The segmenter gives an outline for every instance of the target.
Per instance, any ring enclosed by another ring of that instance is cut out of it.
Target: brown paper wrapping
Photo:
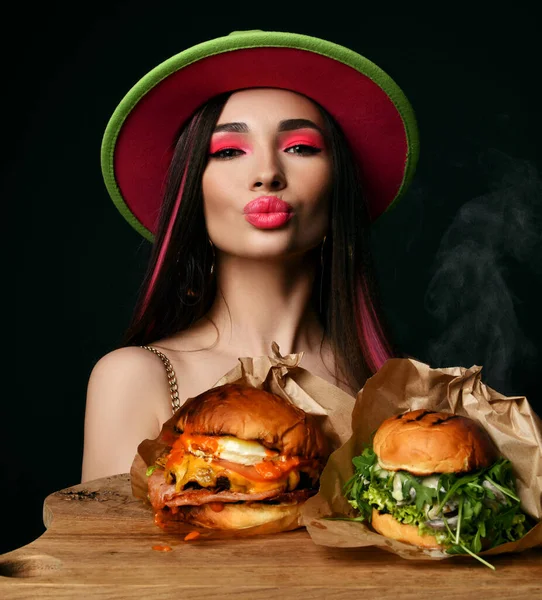
[[[304,504],[303,521],[315,544],[334,547],[376,546],[407,559],[444,559],[452,556],[438,550],[423,549],[387,538],[375,532],[366,523],[328,520],[324,517],[354,517],[358,515],[342,495],[342,487],[354,472],[351,458],[360,454],[370,442],[371,435],[385,419],[405,411],[423,408],[459,414],[475,420],[486,429],[502,455],[511,461],[517,481],[517,489],[524,511],[539,521],[542,515],[542,431],[541,420],[533,410],[525,397],[505,397],[481,382],[481,366],[434,369],[423,363],[410,359],[391,359],[374,375],[369,379],[357,395],[352,415],[352,435],[343,445],[332,453],[322,474],[319,493]],[[508,552],[517,552],[542,545],[542,523],[540,522],[520,540],[500,545],[479,555],[492,555]]]
[[[303,357],[303,353],[281,356],[277,343],[273,342],[271,348],[272,354],[267,356],[239,358],[236,366],[217,381],[212,388],[228,383],[244,384],[274,393],[288,400],[305,411],[317,417],[323,430],[330,441],[332,450],[337,449],[351,437],[351,415],[356,399],[335,386],[299,366]],[[178,436],[173,429],[178,418],[177,413],[164,423],[158,438],[142,440],[130,469],[132,493],[150,506],[147,496],[147,481],[146,470],[174,441]],[[246,535],[253,535],[260,532],[256,527],[233,534],[228,532],[211,532],[199,530],[193,526],[181,526],[177,524],[175,533],[197,531],[206,537],[224,537]]]

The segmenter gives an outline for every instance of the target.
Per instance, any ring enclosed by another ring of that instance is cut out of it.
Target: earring
[[[321,247],[321,257],[320,255],[321,261],[321,267],[323,271],[324,265],[324,248],[327,236],[324,236]]]
[[[210,276],[212,276],[214,274],[215,264],[215,253],[214,246],[210,238],[209,239],[209,243],[211,247],[212,253],[212,260],[210,272]]]
[[[319,309],[320,315],[322,312],[322,299],[323,291],[324,269],[324,249],[327,236],[324,236],[321,247],[320,259],[321,265],[320,289],[319,298]]]

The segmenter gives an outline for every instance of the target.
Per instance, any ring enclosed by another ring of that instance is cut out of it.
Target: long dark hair
[[[171,163],[153,249],[131,321],[121,345],[144,345],[186,329],[208,312],[217,294],[216,281],[212,274],[213,254],[205,225],[201,182],[208,158],[208,148],[213,130],[230,93],[226,93],[212,99],[197,111],[180,133]],[[379,306],[369,245],[370,218],[363,197],[360,174],[344,134],[331,116],[320,107],[326,122],[333,162],[333,186],[330,207],[330,226],[321,253],[321,267],[315,281],[313,297],[326,337],[336,356],[336,376],[355,390],[389,358],[395,354],[386,334]]]

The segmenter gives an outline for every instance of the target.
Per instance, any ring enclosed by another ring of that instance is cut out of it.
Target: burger
[[[246,385],[226,384],[211,389],[186,401],[176,414],[174,428],[176,438],[147,470],[148,498],[155,512],[155,524],[169,531],[186,530],[186,526],[197,530],[236,530],[256,528],[258,533],[285,531],[301,527],[301,507],[306,500],[317,492],[320,475],[329,453],[327,440],[316,418],[276,394]]]
[[[423,409],[406,412],[386,419],[374,433],[372,445],[365,448],[362,454],[353,458],[354,473],[344,486],[345,497],[360,515],[355,520],[369,522],[374,530],[384,536],[419,547],[441,550],[450,554],[465,553],[474,554],[502,543],[519,540],[530,527],[528,516],[522,512],[510,461],[500,456],[488,433],[474,420],[460,415]]]

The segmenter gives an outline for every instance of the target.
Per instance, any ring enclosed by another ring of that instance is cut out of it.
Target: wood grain
[[[8,599],[49,598],[131,598],[146,599],[193,598],[258,599],[263,598],[396,599],[407,600],[428,597],[446,600],[463,598],[530,599],[542,598],[542,553],[539,549],[521,553],[491,557],[496,572],[469,558],[461,557],[439,561],[411,561],[375,548],[337,549],[316,545],[305,530],[233,540],[199,540],[188,542],[167,534],[154,525],[151,510],[131,495],[129,475],[125,474],[71,487],[51,494],[44,502],[44,522],[48,530],[34,542],[0,557],[0,597]],[[172,551],[162,553],[152,548],[158,545],[169,545]]]

